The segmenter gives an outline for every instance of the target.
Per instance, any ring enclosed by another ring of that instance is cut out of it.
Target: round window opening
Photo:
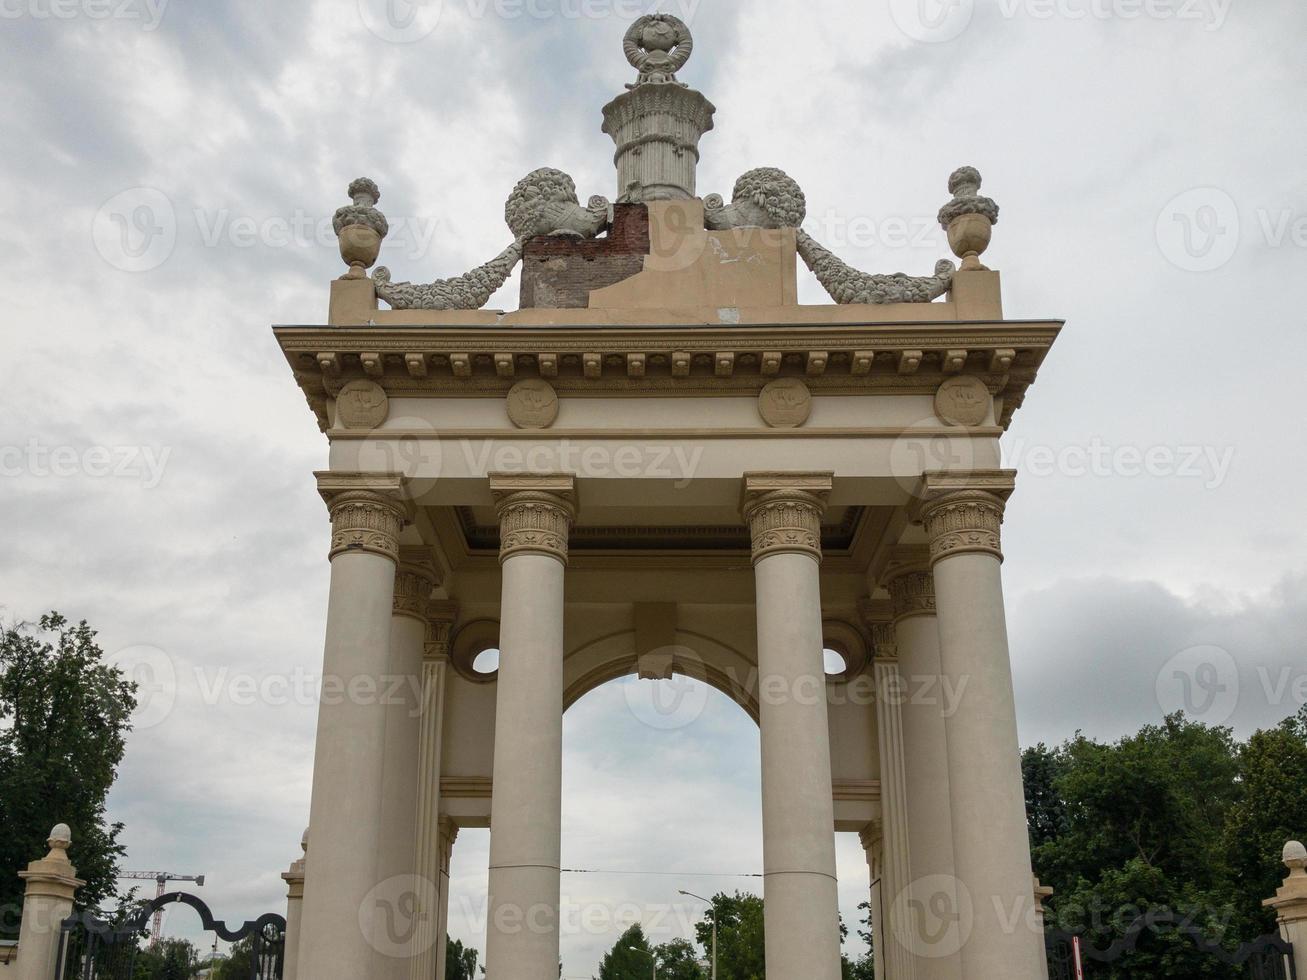
[[[823,652],[825,674],[829,677],[841,677],[848,673],[849,666],[844,654],[830,647],[826,647]]]
[[[490,677],[496,674],[499,668],[500,652],[498,648],[488,648],[479,653],[473,660],[472,667],[476,674],[485,677]]]

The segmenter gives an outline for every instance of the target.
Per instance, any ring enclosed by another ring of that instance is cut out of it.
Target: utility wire
[[[592,869],[561,869],[561,873],[570,874],[646,876],[672,877],[723,878],[761,878],[765,876],[760,873],[724,873],[664,871],[620,870]]]

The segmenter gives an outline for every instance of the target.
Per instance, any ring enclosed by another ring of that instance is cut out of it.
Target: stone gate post
[[[16,980],[51,980],[56,970],[62,921],[71,914],[77,889],[86,883],[76,878],[76,870],[66,854],[71,841],[71,830],[67,825],[61,824],[54,827],[47,842],[50,850],[45,858],[33,862],[19,875],[26,883],[19,939]]]
[[[1276,896],[1267,900],[1262,904],[1276,911],[1281,934],[1294,948],[1293,956],[1297,977],[1307,977],[1307,849],[1301,842],[1291,841],[1284,848],[1283,859],[1290,872]]]
[[[301,931],[302,911],[309,832],[306,828],[301,841],[301,846],[304,856],[293,862],[288,870],[281,875],[287,886],[286,932],[285,936],[282,980],[297,980],[298,974],[299,952],[298,946]]]

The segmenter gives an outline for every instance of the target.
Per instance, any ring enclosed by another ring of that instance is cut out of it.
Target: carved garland
[[[1005,506],[1001,499],[987,492],[975,490],[951,493],[929,503],[923,511],[923,519],[930,542],[932,564],[954,555],[970,553],[990,554],[1002,561],[1001,530]]]
[[[549,492],[525,490],[506,495],[498,502],[501,536],[500,564],[514,555],[532,553],[554,557],[566,564],[568,559],[568,536],[575,513],[573,506],[566,498]]]
[[[333,531],[330,554],[331,559],[348,552],[365,552],[379,555],[399,563],[399,536],[405,517],[401,504],[384,495],[364,490],[343,492],[331,499],[330,508]]]
[[[821,496],[801,490],[777,490],[762,494],[745,505],[744,516],[751,529],[754,564],[773,554],[792,553],[807,554],[819,562],[822,558],[821,539],[821,518],[826,506]]]

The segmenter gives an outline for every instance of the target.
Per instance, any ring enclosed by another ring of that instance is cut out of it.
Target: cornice
[[[273,331],[322,428],[328,427],[327,402],[351,381],[372,380],[390,397],[504,397],[521,380],[542,378],[562,395],[649,396],[756,394],[777,378],[801,377],[813,394],[933,394],[946,379],[961,375],[977,377],[1005,406],[999,423],[1005,428],[1061,328],[1059,321],[973,323],[945,322],[634,327],[581,326],[522,327],[412,326],[334,327],[282,326]]]

